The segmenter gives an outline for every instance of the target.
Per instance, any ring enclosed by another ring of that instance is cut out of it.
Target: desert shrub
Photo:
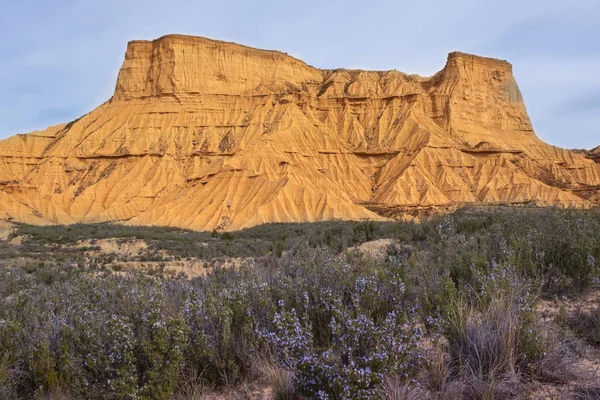
[[[378,225],[373,222],[366,222],[353,226],[353,240],[358,243],[374,240],[378,229]]]
[[[279,387],[280,397],[334,398],[423,397],[430,391],[442,398],[510,397],[532,379],[559,381],[566,368],[555,368],[558,359],[569,360],[564,346],[548,338],[550,334],[534,313],[535,298],[586,291],[599,276],[600,220],[597,213],[551,210],[483,213],[465,210],[456,214],[432,218],[420,223],[366,223],[272,224],[237,232],[227,241],[219,235],[163,228],[126,227],[104,224],[63,227],[19,227],[29,237],[21,246],[6,247],[0,243],[0,255],[11,255],[0,266],[0,397],[9,399],[56,396],[90,399],[166,399],[239,384],[258,375]],[[151,245],[144,259],[158,260],[167,249],[166,261],[178,258],[210,258],[214,271],[194,280],[165,277],[161,267],[144,273],[114,273],[103,267],[110,259],[105,255],[86,260],[80,249],[69,250],[60,243],[105,237],[142,238]],[[561,324],[593,342],[598,312],[564,315]],[[397,239],[383,258],[374,259],[346,248],[383,237]],[[440,354],[427,360],[419,347],[422,326]],[[220,256],[254,256],[238,268],[220,268]],[[431,374],[422,388],[414,383],[424,374]]]
[[[275,332],[265,332],[265,338],[274,347],[277,362],[285,369],[293,373],[297,390],[304,395],[315,398],[374,398],[386,374],[398,374],[406,377],[417,369],[418,359],[415,349],[420,336],[418,329],[392,312],[380,325],[375,323],[363,314],[351,317],[348,311],[339,309],[332,318],[331,327],[331,345],[326,348],[320,348],[314,344],[310,326],[305,320],[301,322],[294,308],[290,311],[283,310],[275,315]]]
[[[186,299],[184,305],[184,317],[191,329],[190,344],[187,354],[186,361],[194,370],[200,373],[199,378],[215,384],[231,384],[239,381],[251,368],[249,356],[257,346],[258,337],[255,333],[256,326],[269,311],[270,301],[267,287],[249,269],[237,270],[217,269],[211,277],[196,280],[194,290]]]
[[[19,390],[23,393],[42,393],[65,389],[74,394],[91,398],[125,398],[135,396],[142,398],[167,398],[174,392],[183,362],[183,351],[187,341],[187,331],[181,319],[167,307],[168,301],[159,282],[136,275],[125,279],[112,276],[74,278],[68,282],[49,285],[31,282],[28,288],[12,295],[10,306],[1,313],[0,342],[3,349],[12,348],[19,360],[17,374],[23,377]]]
[[[513,257],[518,267],[526,274],[537,278],[545,291],[555,290],[568,285],[578,290],[589,286],[594,276],[597,272],[595,261],[599,255],[598,238],[598,224],[596,220],[587,220],[583,218],[567,218],[562,215],[550,216],[543,229],[537,228],[531,229],[523,236],[513,236],[512,243],[514,250]]]
[[[339,257],[329,251],[304,248],[271,263],[247,265],[237,269],[216,268],[213,274],[191,281],[146,276],[140,273],[121,276],[108,273],[76,274],[65,280],[43,281],[24,271],[3,269],[0,281],[0,297],[11,299],[0,311],[0,350],[11,357],[12,373],[21,378],[14,390],[22,396],[68,393],[85,398],[116,398],[166,399],[171,397],[188,381],[199,381],[211,387],[236,384],[253,372],[252,361],[265,352],[273,353],[281,373],[294,377],[294,388],[304,393],[316,393],[310,368],[317,367],[320,381],[332,381],[320,390],[332,397],[372,396],[382,383],[384,375],[412,376],[421,361],[416,345],[420,335],[412,304],[406,297],[400,273],[393,265],[382,268],[354,253]],[[290,324],[301,323],[307,345],[301,357],[283,357],[293,351],[282,344],[289,343]]]
[[[532,212],[512,209],[510,212],[497,212],[490,215],[472,214],[461,212],[429,221],[423,225],[423,230],[433,225],[436,229],[430,230],[424,243],[419,244],[419,265],[435,265],[440,270],[447,271],[456,285],[473,282],[473,271],[485,269],[489,262],[508,263],[514,266],[519,274],[539,286],[543,295],[552,296],[557,294],[574,293],[587,289],[600,272],[596,261],[600,256],[600,220],[597,213],[568,210],[543,210]]]
[[[566,325],[579,337],[585,340],[593,346],[600,347],[600,298],[597,305],[593,308],[588,310],[582,309],[578,309],[566,318]]]
[[[421,387],[407,383],[405,381],[392,378],[386,377],[382,386],[378,391],[378,398],[386,400],[431,400],[440,398],[455,399],[461,398],[458,396],[453,396],[453,395],[442,397],[435,397],[432,393]]]
[[[275,361],[283,368],[293,373],[296,388],[302,395],[314,398],[374,398],[386,375],[393,374],[405,378],[414,374],[421,362],[417,344],[421,336],[413,310],[406,302],[404,284],[395,271],[387,270],[379,271],[367,268],[357,256],[347,255],[341,259],[334,259],[327,253],[318,252],[299,255],[310,259],[303,265],[315,265],[315,269],[308,267],[299,275],[294,261],[285,267],[282,282],[287,288],[278,305],[271,328],[267,327],[261,332],[275,355]],[[284,275],[294,272],[294,281]]]
[[[471,235],[484,230],[488,229],[496,223],[500,221],[500,217],[499,214],[473,215],[464,215],[460,212],[453,216],[456,220],[456,234],[467,234]]]
[[[0,246],[0,258],[6,259],[10,254],[30,257],[34,259],[61,263],[69,261],[76,263],[85,260],[81,249],[64,247],[63,245],[85,239],[118,238],[122,239],[137,238],[146,240],[151,248],[142,257],[154,261],[163,250],[178,259],[194,257],[205,259],[224,257],[261,257],[273,252],[278,255],[305,243],[314,248],[328,247],[337,253],[366,241],[384,238],[394,238],[422,250],[431,261],[450,271],[453,281],[469,281],[472,264],[483,266],[492,260],[511,263],[524,275],[537,280],[548,295],[585,289],[594,277],[600,274],[596,260],[600,259],[600,214],[593,211],[538,209],[515,209],[484,212],[473,209],[464,209],[453,214],[427,219],[419,223],[395,222],[347,222],[337,221],[308,224],[268,224],[238,231],[233,235],[226,233],[214,235],[209,232],[196,232],[172,228],[123,226],[111,224],[100,224],[40,227],[20,224],[16,233],[27,238],[21,246]]]
[[[254,374],[261,380],[272,388],[275,400],[294,400],[298,398],[293,382],[293,374],[289,371],[281,368],[274,363],[270,355],[253,359]]]
[[[271,251],[282,252],[307,241],[313,247],[329,246],[339,252],[352,245],[384,237],[395,237],[403,228],[404,223],[350,222],[335,221],[314,223],[279,223],[267,224],[242,230],[234,233],[200,232],[164,227],[125,226],[114,224],[78,224],[67,226],[37,226],[18,224],[17,229],[13,236],[20,235],[27,238],[19,249],[21,254],[40,255],[61,261],[77,261],[82,259],[82,249],[72,249],[63,247],[81,240],[89,240],[93,243],[99,239],[115,238],[120,239],[141,239],[148,242],[152,254],[165,250],[179,259],[191,257],[210,259],[221,257],[250,257],[265,256]],[[0,258],[8,258],[8,252],[14,252],[14,247],[7,246],[4,250],[0,245]]]
[[[0,338],[2,338],[2,343],[0,343],[0,398],[9,400],[10,399],[16,398],[16,387],[20,378],[14,371],[14,364],[19,360],[11,350],[11,346],[13,346],[8,335],[12,335],[14,331],[20,328],[4,320],[0,320]]]
[[[444,316],[443,333],[447,341],[450,369],[453,373],[453,379],[460,381],[463,385],[465,398],[516,398],[522,390],[524,381],[539,378],[544,374],[544,362],[552,349],[550,341],[536,313],[534,306],[536,297],[533,285],[523,280],[512,266],[492,263],[486,273],[478,272],[472,286],[461,287]]]

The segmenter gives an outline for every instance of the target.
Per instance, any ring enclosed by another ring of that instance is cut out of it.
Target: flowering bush
[[[321,272],[329,277],[329,284],[320,285],[319,289],[297,293],[303,300],[298,312],[296,308],[288,307],[282,299],[273,321],[274,327],[263,331],[264,338],[272,346],[278,365],[294,373],[297,389],[306,396],[317,398],[374,398],[386,375],[397,375],[407,378],[417,371],[421,361],[418,345],[421,335],[413,310],[406,305],[404,285],[400,279],[392,277],[388,280],[377,278],[373,271],[364,270],[363,266],[349,256],[338,261],[323,260]],[[321,324],[326,319],[329,324]],[[315,336],[322,338],[315,341]]]
[[[40,285],[29,281],[30,287],[13,295],[1,318],[5,318],[0,327],[3,349],[10,349],[16,359],[15,380],[19,382],[19,390],[30,388],[38,395],[54,390],[66,388],[71,392],[89,398],[168,398],[175,390],[183,362],[183,351],[187,341],[187,329],[181,318],[170,314],[160,283],[137,275],[126,278],[110,276],[79,278],[54,286]],[[7,339],[13,347],[5,347]]]
[[[597,285],[600,278],[600,217],[594,213],[548,211],[540,214],[507,213],[486,215],[456,214],[417,224],[333,224],[330,230],[311,226],[303,244],[247,263],[238,268],[216,268],[208,275],[192,280],[139,273],[111,274],[95,268],[51,264],[3,263],[0,267],[0,398],[43,398],[55,391],[86,399],[171,399],[190,381],[213,387],[234,385],[254,376],[253,362],[265,359],[286,377],[292,376],[293,392],[308,398],[376,398],[393,382],[400,387],[413,384],[431,364],[421,349],[422,327],[432,344],[441,348],[440,381],[470,382],[463,394],[482,398],[477,388],[488,388],[496,380],[510,375],[513,383],[543,375],[541,368],[552,349],[535,311],[536,297],[570,293]],[[382,260],[345,250],[347,245],[387,234],[399,239]],[[569,315],[564,325],[575,330],[597,345],[598,313],[582,315],[576,327]],[[272,228],[284,234],[288,228],[280,224]],[[44,246],[38,242],[36,249],[45,254]],[[12,251],[0,243],[0,251]],[[237,232],[228,242],[236,243]]]

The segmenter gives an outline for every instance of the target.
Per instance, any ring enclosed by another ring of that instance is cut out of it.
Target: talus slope
[[[152,41],[134,41],[129,44],[112,99],[72,123],[0,141],[0,219],[42,224],[110,221],[129,224],[172,226],[200,230],[234,230],[270,222],[306,222],[326,220],[378,220],[431,210],[449,210],[463,204],[531,204],[567,207],[593,207],[599,203],[600,167],[592,157],[546,144],[535,135],[509,62],[452,52],[443,70],[429,78],[394,71],[320,70],[285,54],[197,37],[171,35]]]

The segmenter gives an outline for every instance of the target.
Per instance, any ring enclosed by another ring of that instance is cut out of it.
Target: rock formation
[[[590,151],[588,157],[589,158],[593,159],[595,162],[600,163],[600,146],[599,146],[591,150]]]
[[[72,123],[0,141],[0,219],[40,224],[112,221],[125,224],[174,226],[198,230],[234,230],[269,222],[384,219],[431,210],[445,211],[467,203],[518,205],[528,204],[591,208],[599,202],[600,166],[584,155],[548,145],[536,137],[508,62],[460,53],[450,53],[445,69],[428,78],[393,71],[319,70],[281,52],[260,50],[205,38],[171,35],[152,41],[130,41],[112,99]]]
[[[588,158],[593,160],[597,163],[600,163],[600,146],[590,150],[580,149],[571,150],[575,152],[575,153],[583,155]]]

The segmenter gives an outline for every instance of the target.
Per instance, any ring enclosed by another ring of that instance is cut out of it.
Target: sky
[[[74,120],[111,98],[128,40],[154,39],[169,33],[196,35],[236,42],[254,47],[284,51],[318,68],[357,68],[379,70],[393,69],[428,76],[443,68],[448,52],[459,51],[507,60],[511,62],[536,132],[543,141],[566,148],[593,148],[600,143],[600,0],[412,0],[408,1],[350,0],[97,0],[0,0],[0,138]]]

